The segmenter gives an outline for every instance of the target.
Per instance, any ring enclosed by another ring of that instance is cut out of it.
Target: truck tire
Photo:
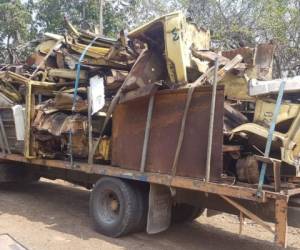
[[[148,206],[148,201],[149,191],[138,185],[136,185],[134,186],[137,197],[138,207],[136,224],[134,227],[134,232],[138,232],[145,231],[146,229],[147,222]]]
[[[173,224],[186,223],[191,222],[197,218],[203,213],[204,209],[201,207],[199,207],[184,203],[176,203],[172,208],[172,222]]]
[[[132,185],[118,178],[106,177],[102,177],[96,184],[91,192],[90,201],[90,213],[95,229],[102,234],[112,237],[119,237],[128,234],[135,230],[139,220],[137,217],[139,207],[137,195]]]

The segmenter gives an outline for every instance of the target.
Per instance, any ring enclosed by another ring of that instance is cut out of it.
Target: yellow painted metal
[[[98,59],[107,55],[109,51],[109,49],[108,48],[96,47],[91,46],[88,50],[86,54],[88,56]],[[82,53],[86,47],[86,45],[78,43],[74,43],[70,45],[72,49],[73,50],[81,54],[83,54]]]
[[[233,134],[238,133],[244,133],[248,135],[248,137],[252,136],[258,139],[260,137],[266,140],[268,136],[268,131],[269,129],[263,126],[253,123],[245,123],[235,128],[231,131]],[[282,146],[286,143],[287,139],[285,134],[278,132],[275,131],[273,135],[273,137],[272,141],[275,142],[279,142],[280,144],[280,146]]]
[[[299,163],[300,153],[300,104],[291,103],[287,102],[283,102],[281,106],[279,115],[276,124],[278,124],[286,122],[288,127],[286,133],[285,131],[283,145],[281,149],[281,156],[282,160],[292,165],[299,166],[300,162]],[[254,118],[254,122],[259,123],[265,124],[269,124],[272,118],[275,105],[274,101],[257,100]]]
[[[32,86],[29,81],[26,87],[26,108],[25,131],[25,138],[24,143],[25,141],[24,149],[24,153],[25,157],[29,159],[35,157],[32,155],[32,151],[33,143],[31,133],[31,122],[33,117],[34,111],[34,103],[35,105],[34,95],[32,92]]]
[[[111,142],[109,138],[107,137],[103,137],[99,145],[99,152],[101,156],[103,159],[104,160],[109,160],[110,158],[110,148]]]
[[[195,25],[187,22],[182,12],[174,12],[167,15],[160,17],[137,28],[131,31],[128,35],[129,38],[140,38],[147,37],[153,33],[157,36],[163,37],[164,45],[164,52],[166,60],[169,77],[172,82],[177,84],[184,83],[188,81],[186,69],[192,65],[191,49],[192,45],[196,49],[207,50],[210,46],[210,33],[208,30],[200,29]]]
[[[284,157],[287,162],[291,162],[292,161],[294,166],[295,165],[298,166],[298,171],[297,176],[300,176],[300,129],[300,112],[299,110],[297,116],[294,120],[288,132],[287,133],[288,138],[289,138],[291,143],[290,143],[285,146],[286,152],[282,152],[282,153]],[[293,146],[293,141],[295,144],[295,146]]]
[[[271,121],[273,116],[273,112],[275,107],[275,101],[273,100],[257,100],[256,102],[254,118],[254,122],[260,124],[268,125]],[[280,112],[277,119],[276,124],[292,119],[294,119],[298,114],[300,110],[300,104],[296,104],[290,103],[284,102],[286,103],[282,103],[280,108]]]
[[[234,100],[253,101],[255,100],[255,98],[248,95],[248,83],[247,79],[243,76],[237,76],[230,72],[229,71],[219,83],[219,85],[224,85],[225,87],[225,96],[229,99]],[[246,74],[250,71],[252,71],[247,69]]]
[[[57,41],[55,40],[54,40],[50,39],[52,40],[47,40],[42,42],[36,47],[35,51],[40,52],[44,54],[47,54],[55,45]]]
[[[284,102],[281,106],[279,115],[276,124],[278,125],[286,123],[286,131],[279,132],[275,131],[273,135],[273,143],[272,148],[276,145],[280,147],[281,155],[280,161],[281,160],[287,163],[296,167],[297,171],[297,176],[300,176],[300,108],[300,104]],[[275,104],[273,100],[257,100],[255,112],[254,117],[254,123],[249,123],[243,124],[239,126],[232,130],[233,133],[242,133],[247,134],[248,137],[253,137],[255,141],[261,139],[266,140],[268,134],[269,124],[272,118]]]

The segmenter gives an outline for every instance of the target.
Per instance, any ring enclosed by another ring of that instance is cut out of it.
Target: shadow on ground
[[[230,250],[239,249],[254,249],[259,250],[276,249],[270,242],[258,240],[244,236],[240,237],[237,235],[209,225],[203,225],[197,222],[189,224],[173,226],[168,231],[155,235],[148,235],[145,233],[139,233],[117,239],[113,239],[99,234],[92,230],[88,213],[89,191],[75,187],[46,182],[27,185],[0,184],[0,214],[9,214],[21,216],[31,221],[43,223],[47,228],[68,234],[84,240],[95,239],[100,239],[121,247],[125,249],[194,249],[203,249],[207,250],[214,249]]]

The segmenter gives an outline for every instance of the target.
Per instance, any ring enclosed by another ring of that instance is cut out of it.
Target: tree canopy
[[[115,37],[121,29],[130,29],[153,18],[175,10],[182,10],[194,22],[200,26],[211,30],[213,47],[225,49],[237,48],[243,46],[254,46],[258,43],[265,42],[271,42],[278,45],[276,60],[279,71],[288,70],[290,74],[300,74],[300,0],[294,0],[170,0],[166,1],[160,0],[103,0],[104,4],[103,18],[104,22],[104,34],[111,37]],[[44,31],[59,33],[63,31],[63,19],[66,15],[74,25],[94,30],[99,21],[99,0],[0,0],[0,58],[1,62],[18,62],[11,51],[21,51],[20,46],[34,38]]]

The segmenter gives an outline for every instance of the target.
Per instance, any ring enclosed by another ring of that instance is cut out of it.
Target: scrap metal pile
[[[159,18],[132,31],[126,36],[122,31],[117,39],[110,39],[85,31],[78,31],[66,20],[67,33],[63,35],[45,33],[44,39],[38,44],[34,52],[23,65],[2,65],[0,73],[0,106],[4,108],[20,105],[26,108],[24,112],[25,128],[24,143],[24,153],[26,157],[58,158],[63,159],[71,158],[110,161],[111,118],[116,104],[127,102],[137,98],[148,97],[151,93],[165,89],[177,90],[204,86],[212,83],[216,57],[218,57],[219,66],[217,76],[219,86],[223,84],[225,89],[224,118],[224,144],[236,146],[224,153],[224,169],[228,173],[233,170],[230,167],[232,162],[237,166],[246,161],[255,180],[245,171],[234,171],[240,179],[249,182],[257,182],[258,168],[252,160],[251,155],[263,153],[279,87],[280,80],[272,80],[273,55],[275,48],[273,44],[261,44],[254,48],[241,48],[229,51],[213,52],[210,48],[210,32],[187,22],[181,13],[177,12]],[[290,174],[294,176],[299,173],[300,135],[299,131],[300,119],[300,108],[296,94],[286,94],[276,124],[276,131],[273,136],[271,156],[283,161],[293,168],[286,169],[299,172]],[[299,77],[287,81],[288,92],[299,93]]]
[[[33,151],[29,154],[44,157],[57,158],[65,156],[72,152],[73,157],[86,158],[88,151],[88,141],[87,136],[88,132],[87,119],[88,107],[87,88],[94,82],[94,90],[99,92],[97,98],[101,99],[95,106],[98,110],[105,111],[112,97],[120,87],[138,56],[137,52],[129,47],[122,33],[119,39],[110,39],[97,36],[88,32],[78,31],[66,20],[66,25],[68,33],[63,36],[49,33],[45,33],[44,38],[37,46],[32,54],[23,65],[1,65],[0,80],[0,86],[1,108],[19,105],[25,106],[27,100],[26,112],[23,119],[29,113],[30,133],[28,137],[32,137],[34,144]],[[99,113],[94,120],[101,120],[105,113]],[[69,134],[72,134],[72,148],[69,148]],[[98,157],[107,159],[108,155],[103,156],[99,152]],[[76,68],[80,64],[81,68],[77,73]],[[95,126],[94,133],[100,133]],[[19,138],[24,141],[28,138]],[[29,90],[33,91],[30,96]]]

